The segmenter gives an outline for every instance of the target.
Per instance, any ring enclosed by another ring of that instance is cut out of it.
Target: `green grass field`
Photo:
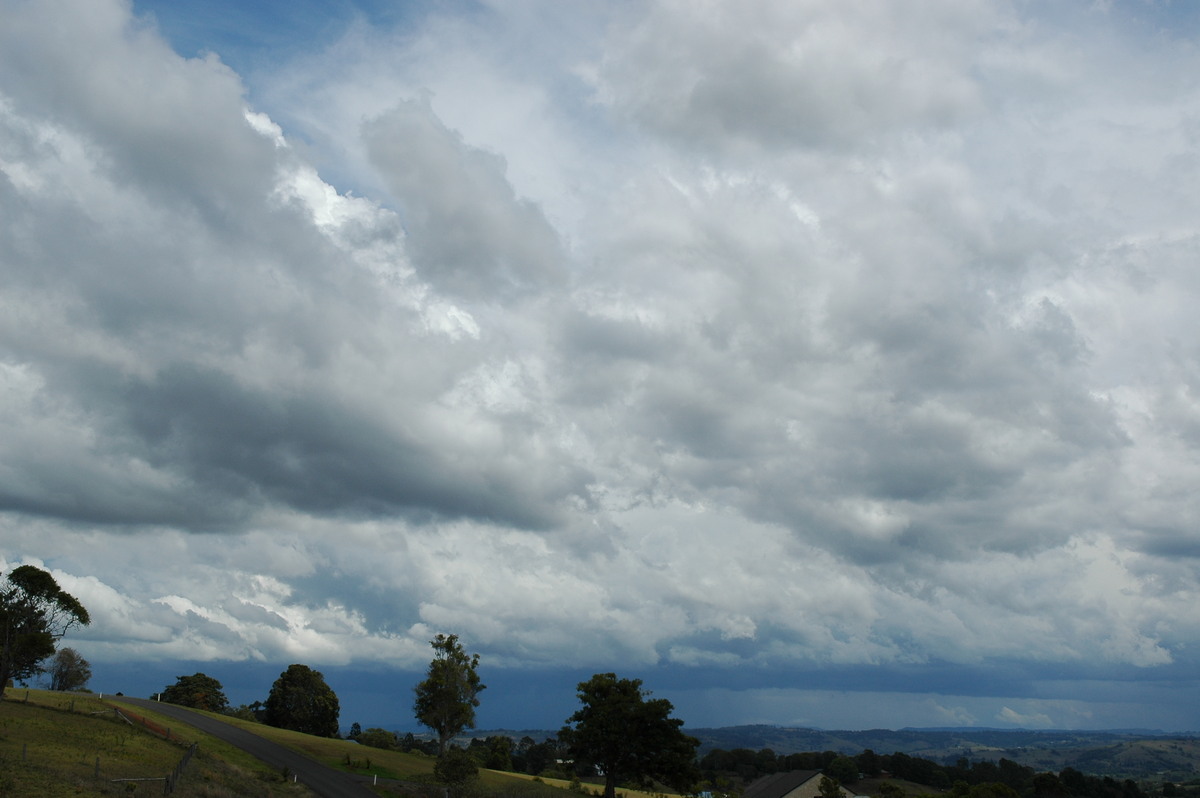
[[[435,757],[368,747],[346,740],[319,737],[277,728],[216,713],[202,712],[207,715],[248,730],[272,741],[300,752],[330,767],[348,772],[392,780],[432,784]],[[480,769],[476,792],[483,795],[533,796],[543,793],[561,797],[569,785],[569,781],[553,779],[536,780],[528,775]],[[622,789],[620,793],[632,798],[648,798],[665,794]],[[596,794],[602,793],[602,785],[583,785]],[[381,793],[388,794],[388,790],[380,789]]]
[[[192,742],[200,744],[174,794],[183,798],[236,798],[243,795],[258,798],[308,798],[310,791],[284,781],[283,777],[234,748],[186,727],[172,728],[172,742],[117,717],[112,705],[91,694],[69,694],[10,687],[0,705],[0,798],[53,798],[84,795],[142,796],[163,795],[163,778],[174,770]],[[171,723],[164,718],[158,719],[167,727]],[[142,779],[146,781],[120,781],[124,779]]]
[[[121,705],[119,697],[10,688],[0,706],[0,798],[54,798],[83,795],[142,796],[163,795],[163,778],[174,769],[192,743],[199,745],[173,795],[183,798],[307,798],[311,793],[242,751],[152,710]],[[433,784],[434,757],[372,748],[344,740],[316,737],[216,714],[206,713],[300,752],[332,768],[380,779],[376,791],[382,796],[441,795],[441,790]],[[567,782],[535,780],[530,776],[480,769],[479,779],[468,791],[470,795],[515,798],[552,798],[568,795]],[[143,719],[161,732],[170,729],[170,741],[144,727]],[[621,790],[628,798],[640,798],[650,794]],[[133,725],[117,716],[114,707],[135,721]],[[600,792],[596,785],[586,785],[594,793]]]

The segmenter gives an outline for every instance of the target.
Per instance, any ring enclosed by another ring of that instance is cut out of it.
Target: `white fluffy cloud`
[[[1005,3],[925,2],[881,13],[847,2],[658,4],[540,15],[502,7],[430,14],[395,32],[357,22],[338,42],[244,81],[215,55],[187,60],[120,2],[6,2],[0,52],[0,558],[47,564],[95,613],[84,640],[94,658],[420,663],[433,631],[457,631],[501,665],[789,669],[1018,664],[1149,669],[1186,665],[1198,624],[1194,481],[1198,376],[1194,325],[1197,190],[1195,52],[1127,23],[1128,9],[1073,11],[1069,21]],[[1072,706],[929,704],[924,714],[1042,724],[1081,721]]]

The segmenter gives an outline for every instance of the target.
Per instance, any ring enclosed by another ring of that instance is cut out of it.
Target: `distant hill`
[[[900,752],[941,761],[946,757],[973,756],[979,758],[988,751],[1008,751],[1029,748],[1072,748],[1104,746],[1135,739],[1169,737],[1161,734],[1100,731],[1043,731],[966,728],[922,729],[825,730],[754,725],[732,727],[688,729],[689,733],[700,739],[704,748],[771,748],[778,753],[831,750],[851,754],[870,749],[882,754]]]
[[[783,728],[767,726],[744,726],[710,729],[688,729],[689,733],[701,740],[702,750],[744,748],[755,750],[770,748],[778,754],[829,750],[851,755],[870,749],[879,754],[903,753],[949,765],[964,757],[971,761],[1007,759],[1040,771],[1059,772],[1068,766],[1087,774],[1128,778],[1195,779],[1200,773],[1200,738],[1191,734],[1178,735],[1140,731],[1043,731],[964,728],[845,731]]]
[[[813,751],[833,751],[853,756],[869,748],[878,754],[902,753],[949,765],[964,757],[971,761],[1008,759],[1040,771],[1059,772],[1068,766],[1090,775],[1184,781],[1200,777],[1200,737],[1194,734],[1170,734],[1154,731],[1128,730],[1117,731],[1017,730],[982,728],[952,728],[849,731],[750,725],[718,728],[686,728],[687,733],[701,740],[700,755],[715,748],[730,750],[741,748],[757,751],[768,748],[779,754]],[[515,740],[527,736],[539,741],[555,734],[545,730],[500,731],[475,731],[471,736],[507,735]]]

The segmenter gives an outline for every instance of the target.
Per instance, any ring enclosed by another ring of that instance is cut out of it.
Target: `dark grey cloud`
[[[293,396],[247,390],[222,372],[183,367],[162,370],[152,383],[131,386],[123,404],[135,410],[128,422],[150,452],[165,452],[167,467],[176,462],[192,482],[213,494],[247,502],[272,501],[307,512],[388,515],[474,517],[522,527],[546,527],[553,518],[555,499],[581,487],[582,473],[558,485],[546,485],[545,495],[529,488],[527,472],[510,470],[495,462],[459,460],[460,452],[442,450],[421,439],[419,428],[409,437],[316,392]]]

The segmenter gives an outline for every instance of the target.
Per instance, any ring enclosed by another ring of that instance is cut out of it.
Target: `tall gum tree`
[[[436,653],[428,668],[427,677],[415,687],[414,711],[418,721],[438,734],[438,756],[443,757],[450,740],[465,729],[475,728],[475,710],[479,705],[478,693],[487,687],[481,681],[477,672],[479,654],[468,655],[456,635],[439,634],[430,643]]]
[[[24,680],[43,672],[42,662],[54,655],[57,643],[71,628],[90,624],[90,616],[78,599],[61,589],[50,573],[29,564],[14,569],[0,581],[0,698],[10,680]]]

